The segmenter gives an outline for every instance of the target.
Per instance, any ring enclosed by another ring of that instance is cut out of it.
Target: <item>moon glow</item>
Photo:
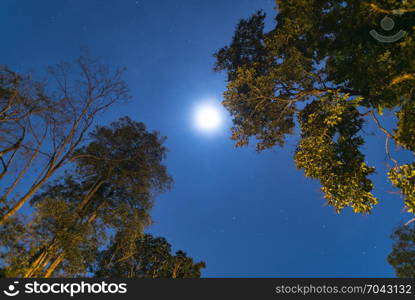
[[[220,126],[222,122],[222,115],[220,109],[216,106],[212,104],[200,104],[196,109],[194,118],[196,127],[200,130],[206,132],[212,132],[217,130]]]

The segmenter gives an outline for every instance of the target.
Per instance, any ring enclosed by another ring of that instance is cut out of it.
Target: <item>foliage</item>
[[[400,145],[414,152],[415,152],[415,125],[414,127],[415,121],[415,102],[409,102],[401,107],[400,111],[397,112],[398,122],[396,131],[396,135]]]
[[[406,278],[415,278],[415,227],[412,225],[404,225],[398,227],[393,234],[392,237],[394,241],[392,252],[388,255],[388,262],[395,270],[397,277]]]
[[[260,151],[276,146],[284,146],[287,135],[294,135],[297,119],[301,132],[295,158],[296,165],[305,171],[306,176],[319,180],[328,203],[339,212],[346,207],[352,207],[355,212],[369,213],[377,201],[372,192],[373,185],[369,177],[376,170],[365,162],[365,156],[361,150],[365,140],[362,129],[371,117],[379,130],[386,135],[386,152],[390,158],[388,142],[392,141],[399,146],[414,152],[415,54],[415,20],[414,1],[381,0],[372,2],[356,0],[321,0],[277,1],[275,25],[269,32],[265,31],[265,14],[261,12],[254,13],[249,19],[240,21],[236,29],[231,43],[216,52],[215,71],[226,71],[228,83],[223,102],[233,118],[232,138],[238,146],[245,146],[254,138]],[[405,37],[394,43],[381,43],[369,34],[372,29],[380,28],[379,24],[384,16],[393,17],[400,29],[406,32]],[[397,119],[396,127],[392,133],[383,127],[378,117],[386,108],[395,111]],[[402,193],[407,196],[406,205],[410,209],[415,203],[408,193],[414,186],[414,181],[408,181],[409,187],[405,187]],[[402,188],[401,184],[394,182],[395,186]]]
[[[135,241],[134,247],[128,254],[123,250],[125,243],[125,233],[118,233],[115,237],[110,247],[99,254],[98,267],[95,273],[95,277],[102,278],[102,277],[119,278],[199,278],[201,275],[201,269],[205,267],[205,262],[194,263],[192,258],[188,257],[185,252],[180,250],[173,254],[171,252],[171,246],[164,238],[158,237],[156,238],[147,233]]]
[[[395,167],[390,170],[388,174],[391,181],[394,186],[400,189],[402,193],[405,197],[405,201],[409,211],[413,213],[415,212],[415,163],[410,163],[412,164],[407,164]]]
[[[361,99],[348,100],[348,95],[340,97],[336,95],[327,95],[307,105],[298,115],[302,135],[295,156],[295,161],[298,167],[304,170],[306,175],[311,178],[320,179],[322,189],[329,204],[339,211],[347,206],[351,206],[355,212],[369,212],[372,206],[377,203],[377,199],[371,194],[373,186],[367,176],[374,172],[374,168],[368,167],[364,161],[364,156],[358,149],[363,143],[363,138],[355,135],[360,131],[363,121],[356,107]]]
[[[166,149],[162,144],[164,140],[157,132],[148,132],[143,124],[124,117],[108,126],[98,126],[90,135],[90,142],[74,152],[72,159],[76,160],[77,169],[72,172],[68,171],[64,177],[44,187],[43,191],[35,196],[31,202],[36,209],[34,218],[29,229],[30,233],[26,241],[29,249],[18,258],[19,262],[10,261],[9,269],[18,268],[8,272],[27,277],[45,276],[50,277],[57,269],[56,276],[63,274],[67,276],[85,273],[88,265],[94,261],[98,249],[106,244],[108,232],[116,230],[130,231],[129,240],[134,241],[151,221],[149,214],[155,194],[169,188],[172,181],[162,161],[165,157]],[[20,274],[22,267],[27,268]]]

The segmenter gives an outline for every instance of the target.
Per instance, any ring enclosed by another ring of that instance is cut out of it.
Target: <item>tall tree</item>
[[[413,50],[415,46],[415,1],[381,0],[372,2],[356,0],[316,0],[298,1],[277,1],[276,26],[265,33],[265,13],[257,12],[248,19],[239,22],[230,45],[216,52],[215,71],[226,71],[228,84],[223,103],[233,117],[232,137],[238,146],[247,145],[252,137],[256,139],[258,151],[284,145],[287,135],[293,135],[297,120],[301,131],[300,138],[295,154],[296,165],[305,172],[306,176],[319,180],[327,202],[339,212],[346,207],[351,207],[356,213],[369,213],[378,200],[372,193],[373,187],[370,177],[376,169],[367,164],[361,148],[365,141],[362,129],[371,118],[385,138],[385,149],[391,164],[388,174],[392,184],[400,189],[405,198],[406,209],[413,213],[415,209],[415,162],[398,163],[393,157],[388,144],[392,141],[395,145],[415,153],[415,54]],[[391,43],[385,43],[371,35],[371,30],[379,29],[381,21],[391,24],[391,16],[398,21],[399,29],[405,31],[405,36]],[[385,109],[396,112],[397,121],[394,130],[386,129],[381,118]]]
[[[126,117],[108,126],[98,126],[90,135],[89,143],[75,151],[71,158],[75,160],[77,168],[74,172],[69,172],[61,179],[45,186],[42,193],[36,195],[31,202],[35,206],[36,212],[25,241],[10,243],[19,247],[20,254],[18,258],[9,253],[9,274],[27,277],[49,277],[62,272],[68,276],[85,272],[88,264],[94,260],[99,247],[105,245],[107,232],[115,231],[131,232],[128,237],[132,242],[141,235],[143,230],[151,221],[149,214],[156,194],[170,187],[172,180],[162,162],[165,157],[166,149],[162,144],[164,140],[157,132],[148,132],[143,123],[135,122]]]
[[[101,278],[105,277],[116,278],[199,278],[201,275],[201,269],[205,267],[205,262],[194,263],[192,258],[187,256],[186,253],[180,250],[173,254],[171,252],[171,245],[167,242],[165,238],[158,237],[154,237],[150,234],[146,234],[136,240],[133,246],[129,251],[125,251],[126,239],[130,240],[123,232],[119,232],[114,238],[114,240],[108,248],[100,253],[95,270],[95,277]]]
[[[1,209],[0,224],[4,224],[12,216],[60,169],[65,165],[73,160],[73,154],[76,148],[81,145],[97,114],[114,104],[130,99],[125,82],[121,79],[122,69],[112,70],[93,59],[81,56],[74,65],[63,63],[50,68],[48,73],[50,82],[41,88],[34,88],[38,98],[32,97],[27,100],[40,99],[47,104],[41,115],[30,113],[19,113],[24,116],[18,118],[19,124],[24,132],[29,133],[20,140],[20,154],[28,159],[15,161],[15,167],[18,171],[6,181],[8,185],[0,196]],[[5,111],[8,107],[9,99],[28,99],[24,97],[7,96],[15,91],[9,87],[0,80],[0,89],[4,95],[0,99]],[[26,191],[19,190],[19,196],[15,193],[19,182],[26,187]],[[7,114],[10,122],[10,112],[20,111],[20,109],[9,110]],[[22,104],[15,104],[12,108],[26,106]],[[25,110],[34,111],[30,107]],[[19,82],[18,78],[13,80]],[[40,100],[34,103],[41,103]]]
[[[394,268],[397,277],[406,278],[415,278],[415,228],[412,223],[411,225],[403,225],[398,227],[394,232],[392,236],[394,241],[393,248],[391,252],[388,257],[388,261],[390,265]]]

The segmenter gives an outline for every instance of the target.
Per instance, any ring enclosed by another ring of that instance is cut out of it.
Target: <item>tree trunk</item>
[[[7,211],[0,219],[0,225],[4,224],[8,219],[12,216],[30,199],[36,192],[39,188],[43,186],[43,185],[52,174],[52,172],[48,173],[48,174],[44,176],[44,178],[34,186],[30,188],[30,190],[22,197],[17,201],[15,205],[11,206],[13,207]]]
[[[45,267],[50,260],[53,253],[51,253],[53,249],[57,246],[56,242],[52,241],[50,245],[45,248],[39,255],[31,265],[24,275],[23,278],[29,278],[36,277],[37,271],[42,268]]]
[[[63,260],[64,258],[64,256],[62,252],[61,254],[59,254],[57,258],[52,262],[46,270],[45,273],[44,278],[50,278],[54,272],[55,270]]]

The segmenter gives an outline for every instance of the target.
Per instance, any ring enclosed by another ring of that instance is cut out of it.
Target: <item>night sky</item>
[[[395,275],[386,260],[392,242],[389,237],[394,227],[411,216],[403,213],[403,200],[394,193],[385,176],[386,164],[383,136],[370,136],[368,144],[364,148],[369,164],[378,166],[378,172],[373,178],[376,185],[375,195],[380,198],[380,203],[369,216],[356,215],[348,209],[338,216],[331,207],[326,207],[318,182],[307,179],[294,165],[293,155],[297,138],[290,138],[285,148],[276,148],[257,154],[253,143],[249,147],[237,149],[229,138],[231,121],[226,111],[224,121],[218,130],[209,133],[196,129],[194,122],[194,113],[199,104],[210,102],[220,106],[226,75],[212,72],[215,51],[229,43],[238,20],[260,9],[268,13],[268,27],[273,24],[274,2],[270,0],[138,0],[48,0],[1,0],[0,5],[0,62],[19,72],[36,74],[50,64],[76,59],[84,48],[93,56],[112,66],[127,66],[125,77],[134,99],[124,106],[114,107],[97,120],[97,124],[108,124],[125,114],[168,137],[166,144],[170,151],[165,162],[175,181],[172,190],[158,197],[153,213],[155,224],[148,230],[155,235],[166,237],[175,249],[182,249],[195,259],[207,261],[207,268],[203,270],[203,277],[389,277]],[[369,127],[364,130],[370,134],[373,128]]]

